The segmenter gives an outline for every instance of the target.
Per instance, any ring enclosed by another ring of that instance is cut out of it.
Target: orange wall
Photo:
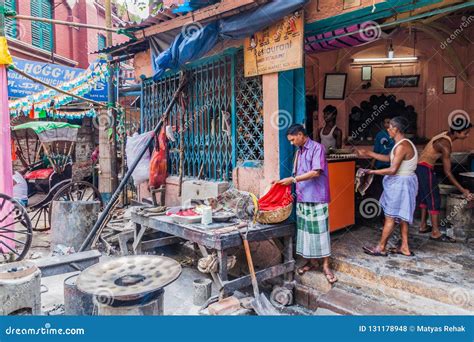
[[[413,36],[409,35],[407,30],[392,36],[395,56],[419,56],[419,62],[412,64],[395,64],[380,66],[372,65],[372,87],[367,90],[361,89],[361,85],[367,82],[361,81],[360,66],[352,64],[352,58],[386,57],[388,45],[386,40],[381,40],[362,47],[319,53],[307,56],[306,61],[306,72],[307,94],[318,94],[320,110],[330,103],[338,108],[338,126],[343,130],[344,136],[348,137],[348,115],[353,106],[358,106],[362,100],[366,100],[373,94],[391,93],[396,95],[398,99],[403,99],[409,105],[413,105],[418,115],[418,135],[430,138],[439,132],[448,129],[448,116],[454,110],[461,109],[469,113],[473,118],[474,104],[474,91],[472,77],[466,83],[457,76],[457,93],[452,95],[443,94],[443,76],[454,76],[458,74],[445,50],[440,48],[440,44],[425,34],[418,32],[416,36],[415,51],[413,49]],[[345,100],[323,100],[324,74],[332,72],[343,72],[348,74]],[[421,74],[419,88],[391,89],[384,89],[385,76],[392,75],[409,75],[412,74]],[[474,48],[472,44],[463,46],[455,41],[452,45],[464,66],[468,75],[472,75],[474,71],[474,65],[472,59]],[[470,138],[465,141],[455,143],[455,150],[474,150],[474,131]],[[318,120],[322,122],[321,112]]]

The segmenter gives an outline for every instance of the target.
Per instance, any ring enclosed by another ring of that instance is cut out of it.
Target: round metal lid
[[[39,271],[38,267],[33,262],[27,261],[17,261],[19,262],[14,262],[0,265],[0,280],[9,280],[18,279],[29,276]]]
[[[105,262],[101,262],[88,268],[81,273],[77,279],[77,286],[80,291],[96,296],[120,300],[132,300],[160,290],[177,279],[181,273],[182,269],[180,264],[176,261],[170,258],[161,256],[155,256],[142,255],[138,256],[128,256],[116,258]]]

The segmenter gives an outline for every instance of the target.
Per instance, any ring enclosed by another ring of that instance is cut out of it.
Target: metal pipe
[[[19,19],[34,21],[44,22],[48,23],[55,24],[70,26],[80,27],[99,30],[112,32],[117,33],[119,33],[119,28],[104,27],[96,25],[85,24],[59,20],[53,19],[42,18],[24,15],[15,15],[11,16],[7,16],[9,17]]]
[[[165,120],[171,111],[178,97],[183,90],[186,84],[186,79],[184,73],[181,76],[180,83],[168,106],[153,130],[153,134],[137,155],[135,160],[126,173],[103,211],[86,239],[81,246],[79,251],[81,252],[90,247],[91,242],[108,216],[110,211],[127,184],[133,172],[145,153],[151,145],[155,137],[159,132]]]

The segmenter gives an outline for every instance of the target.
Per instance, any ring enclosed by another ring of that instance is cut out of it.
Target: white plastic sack
[[[140,151],[146,144],[153,135],[153,132],[148,132],[141,134],[136,133],[131,137],[127,137],[126,150],[127,166],[130,167],[135,161]],[[149,177],[150,157],[150,153],[148,149],[144,155],[139,162],[132,174],[133,181],[135,186],[137,186],[142,183],[148,181]]]

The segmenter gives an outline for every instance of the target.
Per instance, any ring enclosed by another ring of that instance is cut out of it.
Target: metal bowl
[[[213,217],[213,221],[218,222],[227,222],[234,218],[235,218],[236,215],[233,213],[214,213],[212,219]]]

